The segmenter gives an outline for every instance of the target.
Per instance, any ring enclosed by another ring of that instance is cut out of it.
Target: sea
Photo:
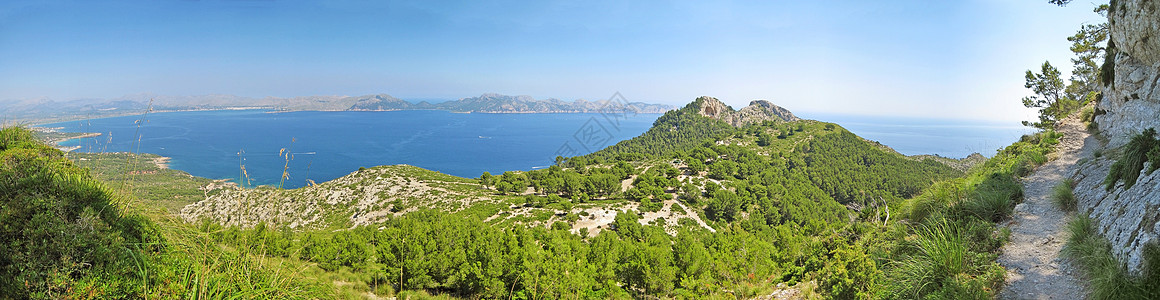
[[[661,114],[552,114],[454,113],[443,111],[325,112],[276,112],[260,110],[223,110],[215,111],[167,112],[46,124],[41,127],[62,127],[65,132],[98,132],[101,136],[61,142],[61,146],[76,147],[78,152],[129,152],[152,153],[172,158],[168,166],[197,176],[216,179],[236,179],[248,177],[250,185],[278,185],[285,168],[289,176],[283,186],[292,189],[306,185],[308,179],[318,183],[341,177],[364,167],[383,165],[407,164],[462,177],[477,177],[484,172],[499,174],[505,171],[546,168],[555,162],[555,157],[583,155],[643,134]],[[814,114],[801,116],[836,123],[865,138],[883,143],[906,155],[930,154],[959,159],[977,151],[988,157],[1030,131],[1019,126],[985,122]]]
[[[275,112],[260,110],[224,110],[212,111],[168,112],[47,124],[41,127],[62,127],[65,132],[97,132],[102,136],[61,142],[61,146],[76,147],[78,152],[125,152],[152,153],[171,158],[169,167],[187,172],[195,176],[217,179],[235,179],[248,177],[249,185],[278,185],[285,167],[289,176],[283,187],[294,188],[306,185],[308,179],[318,183],[341,177],[364,167],[384,165],[407,164],[462,177],[477,177],[484,172],[499,174],[505,171],[545,168],[553,164],[557,156],[570,157],[589,153],[644,133],[661,114],[643,114],[625,113],[599,114],[455,113],[431,110],[363,112]]]
[[[978,153],[986,157],[992,157],[1001,149],[1017,141],[1024,135],[1037,131],[1013,121],[958,120],[948,119],[886,116],[869,116],[803,112],[798,117],[835,123],[866,139],[882,143],[905,155],[915,155],[928,154],[951,158],[963,158],[973,153]]]

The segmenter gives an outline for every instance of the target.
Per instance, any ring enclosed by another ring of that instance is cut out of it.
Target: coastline
[[[58,131],[64,127],[32,127],[33,131],[38,133],[40,139],[57,149],[66,152],[70,152],[81,148],[81,146],[62,146],[61,143],[73,140],[98,137],[104,134],[97,132],[80,132],[76,133],[72,132],[64,132]]]
[[[312,109],[292,110],[263,106],[254,106],[252,107],[234,107],[187,109],[157,109],[148,112],[151,113],[192,112],[227,111],[254,110],[264,110],[268,113],[311,112],[345,112],[349,111],[378,112],[403,111],[445,111],[458,114],[470,114],[474,113],[493,114],[572,114],[595,113],[606,113],[606,111],[589,111],[567,110],[537,111],[516,110],[508,111],[495,111],[491,110],[481,111],[460,111],[437,109],[395,109],[373,110],[344,110]],[[122,112],[116,113],[102,114],[83,116],[53,117],[26,119],[20,121],[27,122],[27,127],[39,127],[56,123],[101,119],[145,114],[145,112]],[[634,114],[662,114],[670,110],[663,111],[628,111]]]

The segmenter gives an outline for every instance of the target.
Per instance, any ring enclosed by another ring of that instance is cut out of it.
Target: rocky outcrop
[[[1129,54],[1143,62],[1150,64],[1160,61],[1160,21],[1160,2],[1152,0],[1122,0],[1111,2],[1116,7],[1112,7],[1109,16],[1109,27],[1112,33],[1111,39],[1120,51]]]
[[[751,101],[750,105],[739,110],[734,110],[729,106],[715,98],[705,96],[701,96],[694,102],[699,106],[698,113],[703,116],[721,120],[734,126],[740,127],[748,124],[764,122],[764,121],[787,122],[797,121],[801,119],[796,117],[788,110],[764,100],[757,100]]]
[[[1089,138],[1085,141],[1085,156],[1074,168],[1075,192],[1080,212],[1089,214],[1096,223],[1100,232],[1112,245],[1112,252],[1134,272],[1139,271],[1143,263],[1142,253],[1145,245],[1156,243],[1160,227],[1160,172],[1148,173],[1144,170],[1135,185],[1126,189],[1122,181],[1109,191],[1105,189],[1104,180],[1123,147],[1134,136],[1148,128],[1160,128],[1160,34],[1160,1],[1136,0],[1113,0],[1109,18],[1110,37],[1109,56],[1114,75],[1110,85],[1106,86],[1097,111],[1103,113],[1095,118],[1103,139]],[[1098,157],[1094,153],[1106,154]]]
[[[1113,59],[1114,77],[1111,85],[1105,89],[1103,99],[1097,108],[1106,113],[1096,118],[1102,134],[1109,138],[1109,148],[1115,148],[1126,144],[1130,137],[1147,128],[1160,128],[1160,2],[1140,0],[1113,1],[1114,5],[1109,14],[1110,39],[1112,44],[1109,57]]]
[[[402,214],[420,209],[436,209],[451,213],[479,204],[496,202],[489,191],[484,189],[472,180],[405,165],[371,167],[321,184],[290,190],[270,188],[240,189],[227,190],[182,208],[180,215],[186,222],[195,223],[208,221],[228,226],[252,227],[262,223],[276,227],[283,226],[291,228],[325,228],[357,226],[377,223]]]
[[[1145,244],[1156,243],[1160,228],[1160,176],[1160,172],[1146,173],[1147,165],[1134,186],[1126,189],[1122,180],[1110,191],[1105,190],[1104,179],[1114,161],[1106,157],[1097,158],[1089,157],[1087,161],[1076,165],[1076,171],[1072,177],[1076,184],[1074,190],[1080,211],[1088,214],[1097,222],[1097,227],[1104,237],[1113,245],[1112,249],[1114,254],[1128,265],[1130,271],[1137,272],[1142,266],[1142,256]]]

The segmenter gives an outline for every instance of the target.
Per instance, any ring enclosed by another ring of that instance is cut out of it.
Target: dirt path
[[[695,221],[701,226],[705,228],[711,232],[716,233],[716,230],[703,221],[696,212],[692,210],[686,206],[681,202],[677,200],[673,200],[675,205],[680,206],[686,213],[689,217]],[[672,193],[674,199],[678,197],[676,193]]]
[[[1006,285],[1000,294],[1000,299],[1083,299],[1087,296],[1086,285],[1079,278],[1079,271],[1060,258],[1060,251],[1067,239],[1066,224],[1070,216],[1056,207],[1050,197],[1051,189],[1064,179],[1080,156],[1085,140],[1089,135],[1084,129],[1083,124],[1074,118],[1065,120],[1059,131],[1065,134],[1057,148],[1058,159],[1048,162],[1036,169],[1034,173],[1024,179],[1024,202],[1016,206],[1014,216],[1004,225],[1011,229],[1010,242],[1003,247],[998,261],[1007,269]]]

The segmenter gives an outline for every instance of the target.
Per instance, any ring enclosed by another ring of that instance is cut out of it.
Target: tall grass
[[[1134,136],[1124,148],[1123,154],[1112,166],[1104,182],[1106,190],[1111,191],[1115,186],[1118,181],[1123,180],[1125,189],[1132,187],[1136,182],[1144,166],[1144,163],[1149,160],[1149,152],[1160,152],[1160,150],[1154,150],[1160,147],[1160,142],[1155,138],[1156,134],[1156,129],[1150,128]],[[1153,166],[1160,164],[1160,153],[1158,153],[1156,161],[1153,162]],[[1153,171],[1155,169],[1150,169],[1149,172]]]
[[[239,174],[238,183],[239,187],[243,188],[247,188],[252,186],[252,182],[249,176],[248,177],[248,172],[245,166],[245,153],[244,149],[239,149],[239,152],[237,152],[239,159]]]
[[[1085,214],[1074,218],[1068,225],[1068,230],[1071,235],[1067,244],[1063,250],[1063,255],[1077,263],[1082,271],[1086,274],[1090,288],[1089,299],[1160,299],[1160,249],[1154,244],[1146,245],[1144,257],[1145,264],[1140,275],[1131,275],[1123,263],[1118,260],[1112,255],[1110,243],[1098,234],[1093,220]]]
[[[129,156],[130,161],[127,163],[130,167],[129,175],[137,175],[137,167],[139,162],[138,158],[140,153],[140,147],[142,138],[141,129],[144,124],[148,122],[148,115],[153,110],[152,105],[153,101],[151,98],[146,110],[142,115],[141,119],[135,120],[135,125],[136,127],[133,139],[136,139],[131,143],[130,147],[135,155]],[[132,184],[127,183],[133,177],[127,177],[121,182],[120,191],[128,195],[122,199],[128,200],[132,199],[135,191]],[[127,193],[124,192],[127,187],[128,189]],[[131,144],[135,141],[135,145]]]
[[[1022,185],[1016,181],[1014,177],[1010,175],[996,172],[986,176],[974,186],[974,192],[972,196],[961,204],[961,210],[980,219],[992,222],[997,222],[1010,216],[1016,203],[1022,199],[1023,195]]]
[[[289,179],[289,171],[288,173],[289,166],[289,162],[293,159],[293,155],[291,151],[293,144],[297,139],[293,138],[292,139],[289,147],[280,149],[279,156],[285,160],[285,163],[278,188],[282,189],[286,180]]]
[[[1022,140],[1002,149],[992,158],[971,170],[966,177],[935,183],[922,194],[903,203],[902,212],[914,234],[890,254],[896,257],[885,270],[891,280],[886,298],[961,299],[992,299],[1002,285],[1006,270],[996,262],[998,250],[1007,240],[1009,231],[998,228],[995,223],[1010,217],[1015,204],[1023,200],[1023,188],[1017,177],[1029,175],[1038,166],[1047,161],[1047,156],[1058,142],[1061,135],[1051,131],[1024,136]]]
[[[916,233],[913,243],[917,249],[916,253],[894,263],[896,270],[893,274],[892,290],[900,294],[894,296],[902,298],[964,299],[988,299],[995,288],[1001,282],[1003,269],[992,263],[986,263],[994,257],[971,252],[967,239],[955,223],[942,219],[923,226]]]
[[[1063,180],[1052,189],[1051,200],[1062,210],[1068,212],[1074,212],[1077,208],[1077,200],[1073,192],[1073,189],[1075,184],[1072,179],[1068,178]]]
[[[184,224],[181,220],[171,219],[160,220],[162,231],[169,247],[156,258],[159,272],[164,279],[150,294],[167,297],[179,295],[188,299],[321,299],[334,297],[334,291],[324,283],[307,280],[302,273],[310,267],[305,263],[269,256],[264,245],[253,248],[233,248],[224,246],[213,238],[214,232],[205,232]]]

